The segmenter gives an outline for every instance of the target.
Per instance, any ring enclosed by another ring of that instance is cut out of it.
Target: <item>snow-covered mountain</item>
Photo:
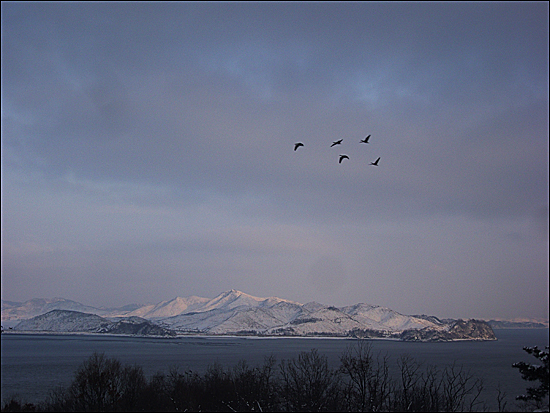
[[[471,320],[467,322],[460,320],[442,321],[433,316],[414,316],[404,315],[385,307],[363,304],[337,308],[314,302],[303,304],[275,297],[261,298],[252,296],[237,290],[229,290],[212,299],[193,296],[176,298],[151,305],[125,307],[121,309],[100,309],[86,306],[69,300],[59,299],[18,303],[2,302],[2,320],[24,319],[34,315],[33,319],[15,326],[16,330],[76,331],[68,330],[76,318],[82,317],[81,323],[100,323],[99,317],[109,317],[111,321],[101,318],[105,321],[114,322],[122,317],[138,317],[146,319],[167,330],[183,334],[282,336],[320,336],[389,338],[420,341],[465,339],[486,340],[496,339],[492,330],[484,321]],[[54,324],[40,314],[53,310],[69,310],[80,312],[62,319],[62,312],[48,313],[50,318],[56,316]],[[99,318],[89,318],[93,315]]]
[[[232,290],[222,294],[193,311],[182,313],[178,315],[157,320],[160,325],[170,328],[180,333],[198,333],[218,335],[228,334],[266,336],[314,336],[391,338],[423,341],[432,340],[475,339],[496,339],[489,325],[485,326],[483,321],[471,320],[465,323],[469,326],[462,328],[456,327],[458,322],[442,323],[435,317],[419,317],[403,315],[385,307],[362,304],[339,308],[313,302],[302,304],[275,298],[256,298],[236,290]],[[477,336],[471,337],[465,331],[475,331]],[[422,331],[420,334],[404,334],[410,331]]]

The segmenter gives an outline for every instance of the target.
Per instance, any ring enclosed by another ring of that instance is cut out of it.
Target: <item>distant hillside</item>
[[[499,321],[495,320],[490,320],[486,322],[494,329],[530,329],[549,328],[548,323],[544,323],[531,321],[509,321],[503,320]]]
[[[50,312],[22,321],[13,328],[14,331],[55,332],[105,333],[118,334],[166,336],[175,336],[175,332],[169,329],[164,328],[154,324],[147,320],[137,317],[124,318],[114,322],[96,315],[74,311],[62,310],[52,310]]]

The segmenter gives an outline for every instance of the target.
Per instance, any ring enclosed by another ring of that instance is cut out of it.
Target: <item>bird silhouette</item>
[[[364,139],[359,142],[361,143],[369,143],[368,141],[371,135],[369,133],[369,135],[364,138]]]
[[[336,145],[338,145],[342,143],[343,139],[339,139],[341,140],[335,141],[333,142],[331,146],[332,147]]]
[[[371,162],[370,165],[377,166],[378,166],[378,163],[380,159],[380,157],[378,157],[378,158],[375,162]]]
[[[350,158],[346,155],[341,154],[339,159],[339,163],[341,163],[343,159],[348,159]]]
[[[295,142],[294,151],[296,151],[300,146],[304,146],[304,144],[300,142],[296,143]]]

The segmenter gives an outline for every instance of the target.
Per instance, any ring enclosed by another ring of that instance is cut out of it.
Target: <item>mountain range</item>
[[[385,307],[360,303],[355,305],[340,307],[329,306],[315,302],[303,304],[275,297],[261,298],[252,296],[237,290],[229,290],[212,299],[194,296],[180,297],[150,305],[130,305],[118,308],[96,308],[63,298],[45,299],[34,299],[23,303],[2,301],[2,323],[7,327],[10,323],[15,331],[81,332],[156,335],[206,334],[211,335],[353,337],[386,338],[411,341],[495,340],[491,325],[482,320],[441,320],[434,316],[418,315],[404,315]]]

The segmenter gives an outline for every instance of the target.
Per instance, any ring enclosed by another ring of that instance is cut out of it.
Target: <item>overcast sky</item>
[[[388,307],[405,314],[428,314],[444,317],[481,318],[548,317],[549,253],[549,6],[547,2],[421,3],[287,3],[126,3],[40,3],[2,2],[2,300],[22,301],[37,297],[63,297],[99,307],[152,302],[193,295],[211,297],[233,288],[258,297],[275,296],[303,303],[313,301],[339,306],[366,303]],[[369,164],[381,156],[378,168]],[[350,156],[338,164],[339,154]],[[359,141],[371,134],[368,145]],[[296,141],[305,145],[294,151]]]

